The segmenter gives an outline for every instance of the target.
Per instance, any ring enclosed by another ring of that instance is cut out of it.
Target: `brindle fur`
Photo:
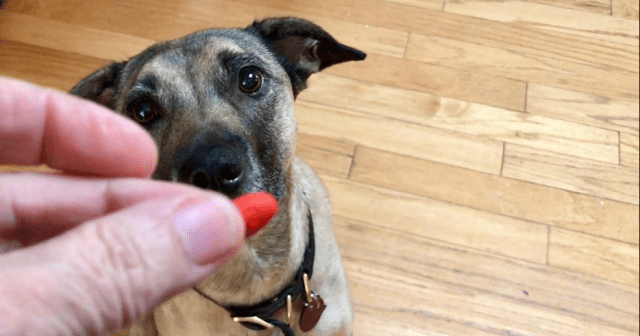
[[[296,129],[294,117],[294,99],[306,86],[306,81],[311,74],[337,63],[366,58],[364,53],[339,43],[319,27],[307,21],[294,18],[275,18],[256,22],[244,29],[213,29],[200,31],[175,40],[158,43],[127,61],[108,65],[88,76],[71,89],[71,93],[97,102],[132,118],[131,103],[141,97],[152,103],[154,109],[159,112],[159,118],[145,126],[159,146],[159,164],[153,175],[155,179],[185,182],[180,170],[190,155],[219,143],[241,157],[244,164],[244,180],[238,189],[227,193],[230,197],[261,190],[268,191],[277,198],[280,210],[265,228],[246,240],[239,252],[220,270],[212,274],[195,287],[222,304],[255,304],[273,296],[289,283],[301,262],[308,235],[308,211],[312,214],[315,229],[316,251],[312,288],[323,296],[328,307],[317,326],[306,335],[351,335],[351,307],[348,288],[331,225],[331,210],[324,187],[308,166],[294,156]],[[166,302],[129,329],[131,335],[280,335],[279,331],[251,331],[233,322],[226,311],[191,289]],[[238,71],[245,66],[258,67],[264,74],[264,84],[257,94],[249,95],[238,90]],[[296,317],[302,307],[299,302],[296,306]],[[296,335],[304,334],[295,326]],[[286,320],[283,311],[278,316]]]

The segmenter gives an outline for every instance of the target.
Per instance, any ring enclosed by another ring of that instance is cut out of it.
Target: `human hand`
[[[55,174],[0,174],[0,335],[69,335],[104,334],[123,327],[142,316],[164,300],[194,285],[229,259],[243,242],[245,228],[238,211],[226,197],[179,184],[141,179],[150,175],[155,168],[157,151],[152,139],[137,124],[98,105],[69,95],[0,77],[0,164],[34,165],[44,163],[65,173]]]

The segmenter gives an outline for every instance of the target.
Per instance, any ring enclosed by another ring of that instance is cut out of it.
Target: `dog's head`
[[[303,90],[310,75],[327,67],[341,62],[365,59],[364,53],[339,43],[321,28],[307,21],[293,18],[274,18],[256,22],[247,28],[225,30],[213,29],[200,31],[175,40],[155,44],[127,61],[109,64],[88,76],[71,89],[71,93],[100,103],[138,122],[150,132],[159,147],[159,163],[152,178],[187,183],[221,192],[231,197],[263,189],[282,198],[287,191],[287,177],[294,152],[296,125],[294,119],[293,102],[298,93]]]

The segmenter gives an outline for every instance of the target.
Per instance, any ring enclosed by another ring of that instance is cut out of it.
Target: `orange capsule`
[[[254,193],[242,195],[232,201],[239,210],[245,222],[246,228],[246,238],[254,234],[267,224],[277,211],[278,207],[276,199],[270,194],[266,192],[258,192]]]

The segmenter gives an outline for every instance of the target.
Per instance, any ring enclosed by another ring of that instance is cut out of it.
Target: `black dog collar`
[[[284,336],[294,336],[294,333],[290,326],[291,322],[286,323],[271,317],[282,308],[287,307],[290,312],[292,302],[296,300],[302,294],[306,300],[309,300],[309,290],[305,284],[312,276],[315,252],[315,244],[313,222],[310,209],[308,215],[309,237],[306,249],[305,249],[303,261],[290,285],[286,287],[275,296],[258,304],[250,306],[235,305],[225,306],[220,305],[230,313],[231,317],[237,322],[241,324],[245,327],[252,330],[262,330],[272,327],[277,327],[283,331]],[[199,294],[214,302],[214,300],[199,290],[194,288]]]

